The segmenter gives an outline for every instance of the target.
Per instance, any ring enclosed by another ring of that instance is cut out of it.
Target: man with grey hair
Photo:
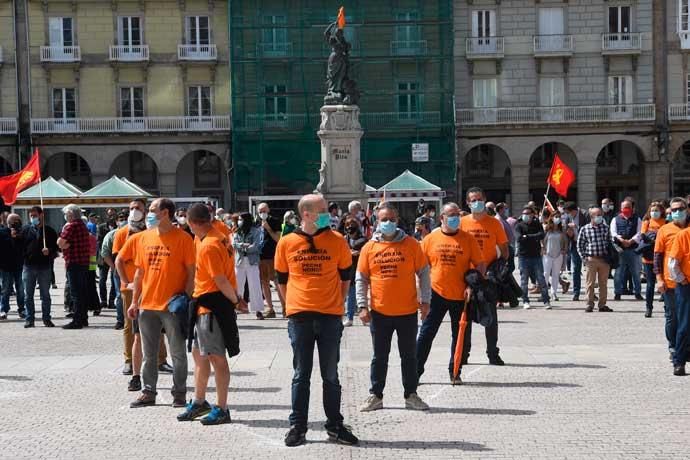
[[[21,232],[22,225],[20,216],[13,213],[8,215],[6,220],[7,226],[0,229],[0,284],[2,288],[0,296],[0,320],[5,320],[10,309],[10,298],[13,286],[16,294],[18,316],[25,319],[25,299],[22,281],[22,275],[24,244]]]
[[[592,312],[594,307],[594,285],[598,282],[599,292],[598,308],[600,312],[609,312],[613,311],[606,305],[607,297],[607,281],[610,268],[607,259],[608,245],[610,238],[609,230],[604,221],[602,209],[598,207],[592,207],[589,211],[591,222],[581,228],[577,241],[577,252],[587,267],[586,287],[587,303],[586,312]]]
[[[73,321],[63,326],[63,329],[80,329],[88,325],[87,311],[88,291],[88,275],[90,259],[90,239],[88,230],[81,217],[81,210],[76,204],[69,204],[62,209],[67,223],[64,227],[57,241],[58,247],[62,250],[65,261],[69,291],[74,310]]]

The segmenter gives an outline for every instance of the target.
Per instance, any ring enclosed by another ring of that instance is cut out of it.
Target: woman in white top
[[[548,217],[544,225],[546,234],[542,242],[542,248],[544,272],[544,276],[546,280],[550,285],[552,294],[554,300],[558,302],[557,289],[559,285],[559,275],[564,267],[565,257],[568,247],[568,239],[562,228],[560,213],[557,212]]]

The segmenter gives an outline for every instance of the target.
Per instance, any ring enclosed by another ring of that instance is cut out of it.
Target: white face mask
[[[177,218],[178,225],[179,224],[183,226],[186,225],[187,221],[187,218],[182,216],[178,217]]]
[[[291,218],[289,221],[290,224],[293,225],[297,225],[297,219],[295,218]]]
[[[129,222],[140,222],[144,217],[144,216],[143,212],[137,209],[131,209],[130,213],[128,218]]]
[[[238,220],[238,227],[241,227],[239,228],[243,227],[244,221],[242,220]]]
[[[266,220],[268,217],[268,213],[264,212],[260,212],[262,213],[259,213],[259,216],[261,220]]]

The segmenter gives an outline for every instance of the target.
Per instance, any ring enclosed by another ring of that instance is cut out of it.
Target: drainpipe
[[[653,67],[654,95],[656,115],[656,134],[657,158],[660,163],[666,163],[669,168],[669,181],[667,192],[673,191],[672,179],[673,175],[671,170],[673,153],[669,151],[670,139],[668,113],[668,88],[667,79],[668,61],[667,56],[668,50],[667,27],[667,1],[662,1],[652,1],[653,15]]]

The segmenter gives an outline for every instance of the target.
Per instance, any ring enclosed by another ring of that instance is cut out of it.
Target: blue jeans
[[[537,284],[541,291],[541,298],[543,303],[545,304],[550,302],[547,285],[544,276],[543,262],[541,256],[533,257],[519,256],[518,261],[521,278],[522,302],[529,302],[529,297],[528,282],[530,277],[537,280]]]
[[[652,311],[655,292],[656,277],[653,271],[653,264],[643,263],[646,281],[646,306],[647,310]]]
[[[293,352],[293,366],[294,372],[291,389],[292,399],[292,411],[289,417],[290,425],[297,427],[305,433],[307,429],[310,394],[310,381],[313,365],[314,345],[318,346],[320,370],[323,383],[323,405],[327,420],[326,429],[336,428],[343,423],[343,417],[340,411],[342,390],[338,377],[338,364],[340,356],[340,344],[343,328],[340,316],[317,314],[313,317],[291,317],[288,321],[288,332]]]
[[[374,353],[371,364],[370,371],[371,388],[370,393],[382,398],[387,376],[389,357],[393,333],[396,332],[401,365],[402,381],[404,389],[404,397],[407,398],[410,394],[415,393],[418,385],[416,345],[417,329],[417,313],[400,316],[388,316],[372,310],[370,326]]]
[[[509,252],[508,265],[509,271],[512,275],[515,270],[515,262],[516,250],[514,246],[509,246]]]
[[[347,317],[349,320],[353,320],[357,308],[356,295],[356,291],[355,282],[351,281],[349,288],[346,302],[347,306]]]
[[[626,282],[625,273],[628,269],[632,278],[634,295],[640,296],[641,294],[640,269],[641,259],[639,255],[635,254],[634,249],[626,249],[619,254],[620,260],[619,268],[616,270],[614,278],[614,295],[621,295],[626,288]]]
[[[25,308],[25,303],[24,290],[22,282],[22,270],[21,268],[15,271],[1,271],[0,274],[1,289],[0,296],[0,311],[7,313],[10,309],[10,296],[13,285],[16,295],[17,305],[19,314],[23,312]]]
[[[575,246],[576,245],[571,245],[570,252],[569,251],[572,271],[573,289],[573,296],[579,296],[581,292],[581,280],[582,264],[582,260]]]
[[[120,279],[116,269],[112,269],[110,273],[111,280],[112,290],[115,294],[116,320],[118,322],[124,323],[124,314],[122,300],[120,292]]]
[[[678,284],[675,289],[677,328],[675,344],[675,352],[673,358],[673,362],[674,366],[685,365],[687,357],[689,340],[688,335],[690,331],[690,284],[682,285]]]
[[[665,324],[665,334],[667,339],[669,351],[675,354],[675,347],[677,328],[676,308],[675,293],[675,289],[668,289],[663,293],[664,302]]]
[[[73,322],[82,326],[88,323],[87,311],[90,297],[89,280],[89,271],[87,265],[79,265],[71,264],[67,266],[66,272],[69,285],[69,293],[72,305],[72,310],[74,314],[73,318]],[[96,289],[94,284],[93,289]]]
[[[431,349],[433,341],[445,317],[446,313],[449,313],[451,329],[451,342],[449,366],[449,373],[453,370],[455,348],[458,336],[460,316],[464,308],[464,301],[460,300],[458,301],[446,299],[432,291],[429,314],[422,323],[417,340],[417,373],[420,377],[424,372],[424,367]]]
[[[41,299],[42,317],[43,321],[51,320],[51,299],[50,292],[52,272],[49,266],[43,267],[39,267],[25,266],[23,272],[23,280],[25,292],[27,316],[26,321],[35,321],[35,304],[34,297],[36,285],[38,284]]]

